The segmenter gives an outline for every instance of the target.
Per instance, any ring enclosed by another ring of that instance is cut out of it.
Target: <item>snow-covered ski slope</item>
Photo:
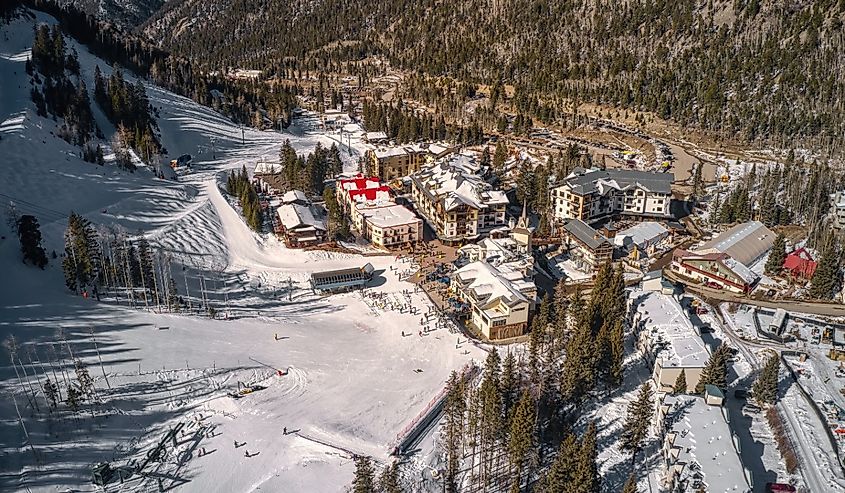
[[[0,491],[94,491],[89,466],[99,461],[140,462],[171,426],[184,422],[186,432],[160,461],[147,466],[148,477],[136,477],[109,491],[157,491],[158,481],[175,491],[220,492],[256,491],[299,492],[343,491],[355,470],[349,453],[366,454],[385,462],[394,437],[442,387],[450,372],[485,354],[471,345],[456,349],[455,336],[442,329],[419,337],[419,316],[372,306],[359,292],[320,298],[305,288],[309,272],[372,263],[379,273],[373,292],[384,293],[398,304],[412,285],[400,281],[391,266],[408,269],[391,256],[375,257],[289,250],[276,240],[250,232],[217,186],[225,170],[276,157],[285,138],[303,153],[319,142],[330,146],[334,139],[298,123],[287,134],[242,129],[222,116],[187,99],[148,85],[150,102],[160,110],[161,138],[171,157],[187,152],[195,156],[195,171],[176,182],[155,179],[147,168],[132,174],[83,162],[77,149],[53,135],[57,122],[35,116],[24,66],[32,41],[33,21],[22,18],[2,27],[0,42],[0,203],[14,201],[19,211],[39,217],[47,251],[60,253],[68,212],[79,212],[98,226],[121,227],[133,235],[144,234],[187,267],[185,278],[195,290],[197,276],[213,279],[218,310],[224,296],[230,301],[229,320],[154,313],[112,302],[100,303],[73,295],[65,290],[58,258],[44,272],[21,263],[18,241],[3,220],[0,235],[0,337],[16,336],[29,379],[34,385],[61,362],[48,351],[59,327],[67,333],[70,350],[88,366],[104,404],[95,408],[99,416],[50,413],[32,409],[21,390],[7,351],[0,353]],[[107,75],[111,68],[70,39],[77,52],[90,91],[95,64]],[[228,396],[240,383],[257,383],[268,388],[236,400]],[[425,312],[430,302],[421,294],[410,294],[410,304]],[[18,404],[35,453],[27,445],[11,396]],[[94,330],[109,382],[100,371],[90,329]],[[113,130],[97,107],[93,109],[107,137]],[[290,300],[281,288],[294,285]],[[56,22],[38,13],[37,22]],[[67,346],[55,348],[67,358]],[[271,368],[289,371],[280,377]]]

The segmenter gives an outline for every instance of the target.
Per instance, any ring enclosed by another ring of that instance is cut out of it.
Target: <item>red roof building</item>
[[[787,270],[794,277],[798,277],[806,279],[811,279],[817,267],[817,263],[806,249],[802,247],[794,251],[787,256],[784,262],[783,268]]]

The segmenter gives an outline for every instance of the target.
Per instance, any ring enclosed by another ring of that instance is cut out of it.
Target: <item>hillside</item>
[[[766,139],[787,148],[797,141],[825,150],[842,148],[845,120],[844,40],[842,30],[845,0],[820,0],[799,2],[702,0],[676,2],[665,0],[629,0],[622,5],[616,0],[577,0],[550,2],[533,0],[377,1],[372,0],[295,2],[273,0],[209,2],[186,0],[170,3],[143,26],[143,32],[174,51],[193,57],[210,67],[233,66],[263,69],[272,74],[294,67],[331,71],[327,65],[378,53],[388,56],[393,65],[415,71],[479,83],[516,84],[518,108],[546,120],[567,114],[573,101],[648,112],[683,125],[698,128],[723,137],[739,136],[745,140]]]
[[[289,249],[273,236],[250,232],[234,205],[221,190],[226,172],[276,157],[286,139],[301,153],[334,143],[336,137],[315,130],[315,117],[298,119],[285,133],[244,129],[217,112],[142,80],[156,114],[161,141],[172,157],[187,152],[194,156],[194,171],[176,181],[159,179],[143,164],[133,174],[118,168],[107,148],[103,166],[83,161],[78,148],[57,137],[63,119],[37,116],[25,64],[32,53],[34,25],[56,25],[55,18],[39,13],[4,24],[0,44],[0,153],[3,157],[0,199],[5,205],[38,217],[50,261],[44,270],[22,263],[19,242],[4,218],[0,225],[0,338],[7,344],[12,336],[35,387],[52,376],[43,365],[75,375],[70,352],[88,368],[97,390],[96,404],[86,401],[76,415],[64,404],[50,413],[39,390],[40,410],[28,403],[5,348],[0,357],[0,437],[6,448],[0,467],[0,491],[91,491],[91,465],[102,460],[118,466],[142,462],[169,429],[181,424],[189,431],[163,458],[121,486],[116,483],[107,491],[154,491],[159,479],[171,491],[337,491],[350,482],[354,468],[348,450],[385,460],[397,433],[440,391],[450,372],[484,353],[476,347],[455,349],[454,337],[442,330],[423,338],[402,337],[398,328],[416,326],[420,315],[376,307],[356,293],[327,297],[316,296],[307,284],[312,271],[374,264],[383,282],[372,290],[401,301],[412,284],[399,280],[395,256],[363,256]],[[131,307],[124,293],[103,291],[101,303],[66,289],[61,266],[65,230],[71,210],[82,215],[104,236],[117,232],[128,242],[144,236],[165,261],[189,310],[179,313],[138,300]],[[110,65],[68,37],[66,46],[79,54],[80,78],[93,88],[95,66],[109,75]],[[105,146],[115,130],[95,104],[94,117],[105,135],[101,142]],[[242,384],[260,384],[267,389],[239,400],[230,397]],[[421,294],[408,294],[407,303],[425,311],[431,305]],[[219,313],[215,320],[197,308],[207,303]],[[347,168],[354,168],[357,156],[344,154]],[[137,77],[126,71],[126,78],[135,85]],[[397,376],[385,382],[384,373]],[[17,419],[19,409],[26,431]]]
[[[161,8],[166,0],[58,0],[59,5],[71,5],[82,11],[111,21],[126,28],[131,28],[142,23]]]

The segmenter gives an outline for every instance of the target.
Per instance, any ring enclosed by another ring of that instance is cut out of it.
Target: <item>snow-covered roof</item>
[[[312,228],[323,231],[326,230],[325,220],[319,213],[314,210],[313,206],[305,206],[294,203],[282,205],[277,211],[280,220],[285,229],[301,229]]]
[[[728,256],[721,261],[747,284],[752,285],[760,277],[750,269],[732,257]]]
[[[484,209],[492,205],[508,204],[508,199],[503,191],[493,189],[491,185],[483,180],[479,174],[480,166],[474,155],[466,154],[452,154],[424,168],[412,176],[412,180],[417,184],[418,188],[426,193],[435,200],[442,202],[446,211],[452,210],[460,205],[465,204],[476,209]]]
[[[380,228],[386,228],[412,224],[421,223],[421,219],[417,217],[414,213],[404,206],[393,203],[379,203],[374,205],[370,203],[361,203],[356,206],[359,212],[368,223]]]
[[[659,292],[650,292],[634,291],[631,295],[640,300],[637,310],[641,313],[645,324],[645,330],[651,331],[652,347],[658,347],[654,356],[662,358],[662,367],[704,367],[710,355],[706,346],[681,306],[673,296],[663,294]]]
[[[740,456],[735,447],[731,429],[723,413],[727,413],[727,408],[708,405],[702,397],[683,395],[670,395],[665,397],[663,404],[669,406],[665,419],[668,432],[676,434],[672,446],[679,452],[674,464],[685,464],[680,480],[691,479],[698,474],[705,485],[703,489],[709,492],[730,492],[739,493],[751,491]]]
[[[609,240],[603,235],[579,219],[571,219],[562,226],[567,233],[592,250],[596,250],[605,244],[610,245]]]
[[[577,168],[565,178],[565,184],[569,186],[573,192],[582,195],[597,192],[604,194],[612,189],[619,190],[627,190],[633,188],[641,188],[649,192],[671,194],[671,185],[675,175],[668,173],[662,173],[622,169],[612,169],[602,170],[595,168],[588,170]]]
[[[657,222],[650,222],[639,223],[627,229],[618,232],[614,238],[614,243],[618,246],[623,247],[629,245],[634,245],[641,247],[647,244],[652,243],[665,236],[670,232],[661,224]]]
[[[385,132],[377,131],[379,132],[367,132],[363,134],[364,140],[369,141],[380,140],[384,140],[388,138]]]
[[[305,203],[308,202],[308,199],[304,192],[300,190],[291,190],[282,195],[282,202],[285,204],[296,202],[301,202]]]
[[[359,190],[382,187],[382,184],[378,177],[366,177],[360,174],[356,175],[358,176],[346,179],[340,179],[339,184],[340,188],[348,191]]]
[[[513,306],[521,302],[530,302],[528,296],[535,292],[536,288],[533,282],[524,278],[523,272],[506,264],[494,266],[484,261],[478,261],[469,264],[456,271],[454,277],[462,287],[464,291],[470,293],[482,310],[491,307],[500,300],[509,306]]]
[[[736,260],[749,267],[764,254],[771,249],[774,243],[775,234],[760,221],[750,221],[733,227],[702,245],[701,250],[713,249],[729,255]]]

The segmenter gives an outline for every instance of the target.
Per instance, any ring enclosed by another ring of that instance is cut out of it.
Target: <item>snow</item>
[[[280,206],[277,213],[283,226],[287,229],[293,229],[301,226],[305,226],[325,231],[326,229],[325,221],[318,212],[314,210],[313,206],[305,206],[295,203],[290,203]]]
[[[656,341],[664,341],[668,343],[663,350],[659,350],[655,355],[662,358],[664,367],[704,367],[709,357],[709,351],[690,320],[679,303],[674,297],[657,292],[642,292],[634,289],[632,295],[637,301],[636,310],[641,313],[645,323],[645,329],[652,333],[651,340]]]
[[[707,491],[718,492],[736,492],[751,491],[745,477],[745,470],[733,442],[733,433],[729,427],[728,420],[722,413],[727,411],[722,407],[707,405],[703,398],[690,396],[667,396],[663,403],[672,407],[667,417],[671,421],[669,431],[677,434],[672,446],[678,450],[677,463],[686,464],[681,479],[692,481],[692,476],[697,472],[702,475]],[[693,469],[692,463],[697,464],[697,468]]]
[[[495,190],[478,175],[480,168],[473,154],[453,154],[425,167],[413,177],[419,185],[438,200],[443,202],[444,210],[450,211],[464,204],[476,209],[484,209],[491,205],[507,204],[508,200],[503,191]]]
[[[293,250],[271,236],[252,233],[219,190],[226,171],[275,157],[286,138],[302,154],[311,151],[317,142],[330,146],[335,137],[315,131],[314,117],[307,114],[285,133],[242,129],[219,114],[162,89],[146,85],[151,103],[160,110],[161,140],[172,155],[192,153],[194,171],[177,182],[154,179],[148,168],[129,173],[81,161],[78,150],[51,134],[57,123],[34,115],[23,65],[32,37],[32,23],[19,19],[4,27],[6,35],[0,42],[0,125],[3,174],[0,197],[14,200],[20,212],[38,215],[47,251],[60,252],[67,214],[73,209],[97,224],[143,234],[173,257],[181,295],[183,282],[191,285],[192,302],[197,305],[199,276],[209,285],[211,302],[228,320],[130,309],[109,298],[102,304],[67,293],[57,258],[43,272],[20,263],[18,243],[5,224],[0,225],[0,262],[5,281],[0,287],[0,338],[13,334],[23,346],[47,361],[47,346],[57,328],[63,328],[74,351],[88,367],[105,404],[95,409],[100,416],[80,415],[78,422],[32,411],[18,388],[7,354],[3,352],[0,382],[5,397],[0,403],[0,436],[5,447],[0,465],[0,491],[91,491],[90,465],[101,460],[120,464],[142,459],[171,426],[185,422],[188,433],[164,463],[149,465],[176,491],[339,491],[352,480],[350,453],[368,454],[384,464],[394,435],[441,389],[451,371],[484,354],[476,346],[456,350],[453,339],[443,328],[421,336],[403,337],[399,328],[417,327],[419,315],[373,307],[358,292],[319,298],[305,287],[311,271],[374,264],[377,277],[369,291],[395,297],[405,307],[427,308],[431,302],[398,277],[395,258]],[[77,49],[86,83],[91,89],[95,63],[108,75],[110,67],[70,39],[68,45]],[[24,441],[10,397],[14,392],[34,448],[42,461],[37,465]],[[228,396],[240,382],[262,384],[268,388],[236,400]],[[111,389],[107,386],[97,366],[89,329],[94,329]],[[155,478],[133,477],[125,489],[155,489]],[[357,140],[349,157],[344,153],[345,168],[355,168]],[[107,136],[114,130],[95,107],[96,117]],[[280,377],[260,363],[289,372]],[[50,17],[39,14],[39,21],[55,23]],[[42,375],[38,363],[27,370]],[[201,447],[209,452],[201,458],[196,455]],[[223,296],[232,302],[224,310]],[[235,449],[233,441],[247,443]]]
[[[421,220],[410,210],[404,206],[393,203],[363,203],[356,206],[360,214],[364,217],[366,222],[370,223],[380,228],[388,228],[421,223]]]

